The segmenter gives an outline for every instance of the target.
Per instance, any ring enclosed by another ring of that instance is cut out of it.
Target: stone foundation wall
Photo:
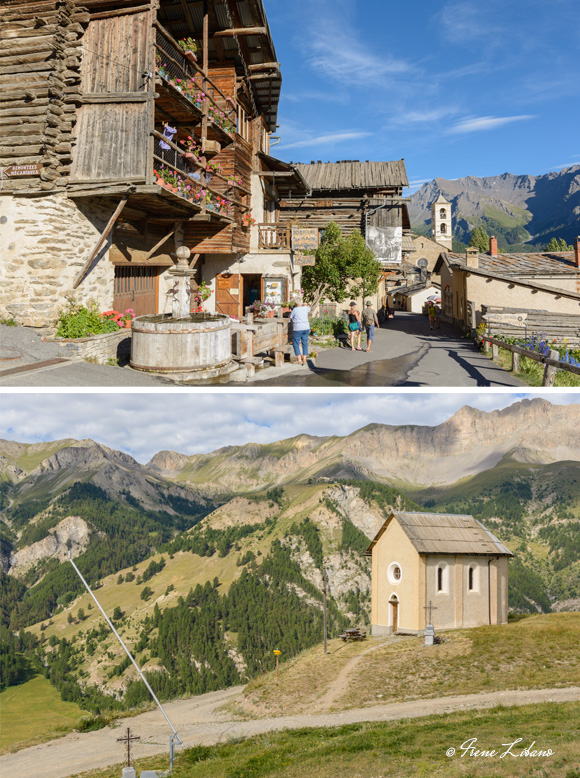
[[[68,357],[94,361],[100,364],[106,364],[110,359],[129,358],[131,350],[131,330],[123,329],[117,332],[94,335],[86,338],[68,339],[57,338],[52,341],[61,344],[63,348],[63,355]]]
[[[3,281],[0,287],[0,317],[12,318],[20,324],[35,327],[52,326],[61,308],[67,305],[66,295],[73,295],[79,301],[85,303],[92,299],[97,300],[101,310],[112,308],[114,287],[114,267],[108,260],[110,237],[78,288],[74,291],[72,286],[112,213],[98,206],[90,199],[75,201],[67,198],[65,194],[22,197],[8,195],[0,196],[0,270]]]

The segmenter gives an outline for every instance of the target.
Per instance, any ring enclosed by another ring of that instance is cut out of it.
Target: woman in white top
[[[310,329],[309,320],[310,307],[305,304],[302,298],[295,299],[296,305],[292,310],[289,317],[292,322],[293,328],[293,348],[299,364],[307,365],[308,347],[308,337]],[[302,355],[299,347],[302,346]]]

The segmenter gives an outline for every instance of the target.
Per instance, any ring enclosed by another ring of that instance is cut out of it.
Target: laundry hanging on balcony
[[[177,132],[177,128],[172,128],[167,123],[164,127],[163,132],[164,137],[171,141],[172,141],[174,136]],[[170,150],[171,147],[165,142],[160,140],[159,143],[160,147],[164,150]]]

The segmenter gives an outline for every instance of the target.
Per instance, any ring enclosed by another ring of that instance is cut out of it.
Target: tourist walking
[[[360,320],[360,313],[356,307],[356,302],[352,301],[350,304],[348,316],[350,335],[350,344],[351,350],[355,350],[354,341],[356,335],[357,341],[356,350],[362,350],[360,346],[362,328]]]
[[[293,332],[293,347],[295,355],[299,364],[306,365],[308,354],[308,338],[310,330],[309,319],[310,307],[306,305],[303,299],[299,297],[294,299],[296,304],[290,313],[289,317],[292,322]]]
[[[434,302],[430,301],[428,304],[427,309],[430,330],[433,330],[435,326],[436,308]]]
[[[436,305],[435,308],[435,327],[436,329],[440,329],[441,314],[441,310],[440,305]]]
[[[366,351],[370,352],[372,347],[372,343],[374,339],[375,331],[375,325],[378,329],[379,325],[380,327],[377,315],[372,306],[371,301],[367,301],[365,307],[362,318],[366,333]]]

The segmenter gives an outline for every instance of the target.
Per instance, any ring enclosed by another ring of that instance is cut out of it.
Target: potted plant
[[[169,78],[167,68],[167,63],[163,63],[158,65],[158,72],[160,76],[166,80]]]
[[[247,229],[252,226],[256,225],[256,220],[250,215],[246,213],[242,218],[242,220],[241,225],[243,229]]]
[[[274,315],[276,306],[275,303],[264,301],[257,300],[249,307],[255,316],[265,318],[272,318]]]
[[[182,49],[186,57],[192,62],[198,61],[196,55],[197,49],[197,45],[195,41],[190,36],[179,41],[179,45]]]

